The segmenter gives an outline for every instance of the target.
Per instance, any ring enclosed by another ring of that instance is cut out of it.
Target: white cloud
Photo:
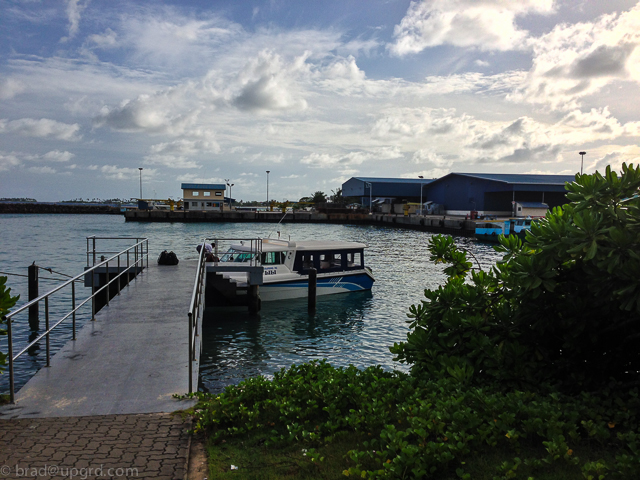
[[[138,178],[140,173],[138,169],[139,168],[118,167],[114,165],[103,165],[99,169],[103,177],[108,179],[117,180],[130,180]],[[156,173],[155,169],[144,168],[144,173],[145,177],[153,177]]]
[[[8,100],[16,96],[25,91],[25,86],[19,81],[15,79],[11,78],[5,78],[0,80],[0,100]]]
[[[48,166],[33,166],[28,168],[28,171],[33,173],[42,174],[56,174],[57,172],[56,170]]]
[[[389,47],[392,53],[399,56],[419,52],[427,48],[447,44],[462,47],[474,47],[487,51],[495,50],[504,51],[522,49],[527,47],[528,32],[520,29],[516,24],[516,17],[533,13],[546,14],[553,12],[554,0],[526,0],[514,1],[492,0],[425,0],[421,2],[413,1],[401,23],[395,27],[394,32],[397,41]]]
[[[367,161],[378,160],[389,160],[401,158],[402,154],[397,148],[389,147],[384,147],[369,151],[355,151],[344,154],[311,153],[300,160],[301,164],[308,165],[313,168],[343,168],[355,165],[360,165]]]
[[[18,134],[24,136],[40,138],[50,138],[69,141],[76,141],[80,139],[78,132],[80,128],[79,124],[67,124],[53,120],[44,118],[38,120],[30,118],[24,118],[22,119],[10,121],[6,120],[0,120],[0,133],[7,133]]]
[[[631,10],[620,14],[605,15],[592,23],[560,24],[549,33],[537,39],[533,45],[534,56],[532,68],[522,86],[508,97],[514,101],[548,105],[554,109],[568,110],[578,108],[585,97],[595,94],[614,81],[630,81],[640,84],[640,4]]]
[[[12,168],[21,164],[21,161],[15,153],[8,153],[0,152],[0,171],[6,171]]]
[[[76,156],[72,152],[55,150],[47,153],[40,157],[43,161],[60,162],[67,162]]]
[[[67,14],[69,22],[68,31],[68,36],[62,38],[60,41],[64,43],[71,39],[75,37],[78,31],[82,12],[87,6],[90,0],[86,0],[84,4],[80,4],[80,0],[67,0]]]
[[[257,112],[263,112],[285,110],[302,110],[307,107],[307,103],[301,96],[295,82],[295,77],[306,69],[304,65],[307,55],[298,58],[289,64],[285,63],[280,56],[266,50],[259,53],[257,58],[250,60],[245,67],[238,75],[236,81],[240,86],[239,91],[232,97],[232,104],[241,110]]]
[[[184,174],[176,177],[177,182],[194,183],[205,183],[222,184],[226,183],[223,178],[219,177],[204,177],[200,175],[194,174]]]

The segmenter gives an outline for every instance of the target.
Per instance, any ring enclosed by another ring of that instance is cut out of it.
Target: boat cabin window
[[[341,251],[323,252],[297,252],[293,268],[294,271],[303,272],[311,268],[316,268],[319,273],[361,269],[364,268],[363,263],[363,254],[362,250],[339,250]]]
[[[221,262],[238,262],[242,263],[245,262],[249,262],[253,259],[255,254],[247,252],[235,250],[236,249],[229,249],[220,259]]]
[[[279,265],[284,264],[286,256],[286,252],[263,252],[261,256],[261,261],[262,265]]]

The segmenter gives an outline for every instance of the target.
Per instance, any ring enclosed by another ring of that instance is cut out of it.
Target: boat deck
[[[191,400],[175,400],[173,394],[187,394],[189,373],[188,350],[188,310],[195,278],[196,262],[181,262],[175,266],[159,266],[150,262],[149,267],[97,313],[95,321],[88,321],[78,333],[76,341],[69,341],[51,360],[51,366],[40,369],[16,395],[16,404],[0,407],[0,418],[52,417],[169,412],[189,407],[195,403]]]

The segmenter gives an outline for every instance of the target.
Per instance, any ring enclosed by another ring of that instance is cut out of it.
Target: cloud
[[[0,81],[0,100],[8,100],[16,96],[25,91],[25,87],[24,84],[15,79],[11,78],[5,78]]]
[[[0,152],[0,171],[6,171],[12,168],[21,164],[21,161],[15,153],[8,153]]]
[[[450,167],[453,163],[452,159],[445,158],[439,155],[431,149],[422,149],[415,152],[412,157],[412,162],[427,167]]]
[[[189,127],[193,126],[199,113],[199,109],[193,106],[189,100],[185,98],[186,91],[191,89],[190,85],[167,89],[152,95],[144,94],[133,100],[126,100],[117,107],[103,107],[100,115],[94,118],[94,126],[107,126],[116,131],[133,132],[146,132],[152,134],[161,134],[178,135],[184,133]]]
[[[447,44],[459,47],[473,47],[486,51],[503,51],[523,49],[527,48],[528,32],[519,28],[516,24],[516,17],[532,14],[547,14],[554,11],[554,0],[525,0],[517,1],[487,0],[426,0],[421,2],[413,1],[404,17],[394,30],[395,43],[388,46],[391,53],[398,56],[416,53],[430,47]]]
[[[522,85],[507,97],[512,101],[546,105],[554,109],[565,110],[572,110],[580,107],[584,98],[597,93],[613,82],[628,81],[640,84],[640,4],[629,11],[620,14],[604,15],[592,23],[559,24],[550,32],[537,39],[533,45],[533,65]]]
[[[68,36],[61,38],[62,43],[66,42],[75,37],[78,31],[82,12],[87,6],[90,0],[86,0],[84,4],[80,4],[80,0],[67,0],[67,14],[69,22],[68,31]]]
[[[306,100],[301,98],[294,82],[295,76],[302,71],[306,55],[295,60],[290,64],[286,64],[280,56],[268,51],[262,51],[256,59],[251,60],[239,74],[236,81],[240,84],[240,90],[232,100],[232,104],[241,110],[256,112],[261,112],[285,110],[304,110],[307,106]]]
[[[369,151],[355,151],[344,154],[329,154],[325,153],[321,154],[315,152],[302,158],[299,163],[307,165],[313,168],[323,168],[346,167],[356,165],[360,165],[366,161],[377,160],[390,160],[400,158],[404,155],[396,148],[390,147],[384,147]]]
[[[47,153],[40,157],[43,161],[60,162],[67,162],[76,156],[72,152],[64,151],[54,150]]]
[[[194,174],[182,174],[184,175],[179,175],[175,178],[178,182],[193,183],[205,183],[222,184],[226,183],[223,178],[217,177],[204,177],[200,175]]]
[[[28,171],[33,173],[42,174],[56,174],[57,172],[56,170],[48,166],[33,166],[28,168]]]
[[[104,178],[115,180],[127,180],[138,179],[140,174],[138,168],[118,167],[114,165],[104,165],[98,169]],[[152,177],[156,174],[156,170],[147,168],[143,170],[145,177]]]
[[[42,119],[23,118],[23,119],[10,121],[6,120],[0,120],[0,133],[7,133],[18,134],[24,136],[40,138],[50,138],[69,141],[76,141],[80,139],[78,132],[80,128],[79,124],[66,124],[54,120],[42,118]]]

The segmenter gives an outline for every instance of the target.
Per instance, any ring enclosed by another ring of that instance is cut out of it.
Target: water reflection
[[[365,320],[373,306],[371,291],[318,297],[316,311],[309,312],[306,299],[297,299],[284,302],[265,302],[259,315],[251,315],[244,309],[217,309],[212,311],[203,328],[203,354],[201,358],[201,388],[206,391],[216,392],[222,390],[226,385],[235,384],[245,378],[258,375],[269,376],[281,368],[313,359],[327,358],[336,365],[346,365],[354,362],[353,347],[365,326]]]

